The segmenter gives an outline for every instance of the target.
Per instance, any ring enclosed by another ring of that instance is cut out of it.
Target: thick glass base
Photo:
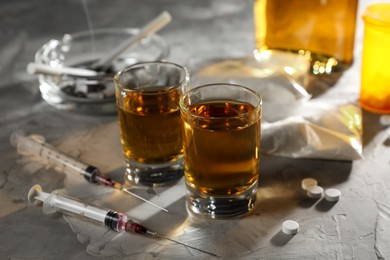
[[[186,184],[187,188],[187,207],[191,213],[204,216],[215,219],[223,219],[239,217],[247,214],[254,208],[256,200],[257,190],[258,185],[257,180],[248,190],[243,193],[239,195],[213,196],[209,196],[199,192],[192,187],[188,184]]]
[[[163,164],[144,164],[133,162],[126,161],[126,167],[125,178],[126,182],[130,182],[131,184],[140,185],[150,186],[154,187],[168,185],[172,184],[176,182],[184,175],[183,166],[183,161],[182,157],[175,161]]]

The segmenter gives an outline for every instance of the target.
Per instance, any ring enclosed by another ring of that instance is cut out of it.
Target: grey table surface
[[[123,164],[116,116],[90,116],[56,110],[41,100],[36,77],[26,74],[26,64],[32,61],[35,51],[50,38],[59,38],[65,33],[104,27],[140,27],[163,10],[168,10],[174,18],[173,22],[159,33],[168,43],[171,49],[169,60],[179,63],[191,69],[200,62],[213,59],[246,56],[254,50],[253,1],[216,0],[188,1],[163,0],[125,1],[71,0],[67,1],[51,0],[2,0],[0,4],[0,242],[0,259],[92,259],[99,257],[110,259],[206,259],[213,257],[171,242],[129,234],[117,234],[92,223],[81,221],[72,217],[65,218],[60,214],[44,215],[40,208],[27,205],[27,192],[31,186],[38,183],[46,190],[65,189],[68,194],[93,204],[122,211],[155,230],[183,242],[214,253],[225,259],[390,259],[390,167],[389,130],[379,124],[379,115],[363,112],[363,158],[352,162],[308,159],[293,159],[266,155],[261,158],[258,204],[253,213],[241,219],[227,220],[210,220],[194,218],[188,215],[185,205],[185,192],[183,179],[173,187],[133,189],[139,194],[169,209],[169,214],[157,210],[141,201],[107,188],[92,186],[77,176],[71,176],[23,159],[10,144],[9,139],[11,132],[18,129],[44,136],[48,142],[62,151],[98,167],[105,173],[118,181],[122,181]],[[356,40],[355,63],[334,86],[316,98],[343,98],[357,101],[360,80],[362,24],[359,18]],[[309,202],[300,195],[300,180],[305,177],[315,177],[324,188],[333,187],[341,189],[342,197],[338,203],[328,205],[321,201]],[[287,219],[294,219],[300,223],[300,232],[294,236],[284,236],[281,232],[281,223]],[[360,13],[370,1],[361,1],[359,8]]]

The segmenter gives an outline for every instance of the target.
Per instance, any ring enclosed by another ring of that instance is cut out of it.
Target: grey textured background
[[[9,143],[9,136],[13,130],[20,129],[45,136],[47,141],[62,151],[100,168],[103,172],[121,182],[123,167],[116,116],[91,116],[59,111],[46,104],[40,97],[37,79],[25,72],[26,64],[32,60],[36,50],[51,38],[59,38],[64,34],[88,29],[87,14],[93,27],[140,27],[163,10],[168,10],[174,18],[173,22],[159,33],[171,46],[170,60],[187,66],[192,72],[200,62],[217,58],[240,57],[252,53],[254,42],[252,1],[217,0],[187,1],[163,0],[126,1],[70,0],[2,0],[0,4],[0,231],[0,259],[92,259],[99,256],[111,259],[205,259],[210,257],[199,252],[167,242],[133,235],[109,232],[97,225],[69,217],[64,219],[61,214],[44,215],[40,209],[28,205],[26,199],[27,193],[32,184],[40,183],[46,191],[65,188],[70,195],[92,203],[125,212],[154,229],[181,241],[218,254],[224,259],[390,259],[390,166],[389,131],[378,123],[380,116],[364,112],[363,159],[350,162],[296,159],[267,156],[261,158],[259,200],[253,214],[241,219],[222,221],[196,219],[188,215],[185,206],[185,191],[182,181],[172,187],[155,189],[134,189],[137,193],[169,209],[171,214],[159,212],[137,200],[106,188],[92,186],[77,176],[69,176],[21,158]],[[317,98],[357,100],[359,84],[362,25],[359,19],[355,48],[356,58],[354,66],[331,88]],[[333,205],[320,201],[315,202],[306,200],[300,191],[300,180],[305,177],[315,177],[323,187],[336,187],[342,191],[342,199]],[[281,224],[285,219],[294,219],[300,223],[300,232],[291,238],[280,233]],[[359,15],[363,7],[370,1],[361,1]]]

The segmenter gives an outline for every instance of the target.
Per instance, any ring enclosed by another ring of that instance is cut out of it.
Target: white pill
[[[331,188],[325,191],[325,198],[326,200],[331,202],[335,202],[339,200],[341,196],[341,192],[337,189]]]
[[[379,118],[381,119],[379,120],[381,125],[384,126],[389,126],[390,124],[390,115],[383,115]]]
[[[310,190],[309,189],[314,187],[317,186],[318,183],[317,180],[316,180],[312,178],[307,178],[303,179],[301,184],[302,188],[302,189],[306,190]]]
[[[323,188],[319,186],[317,186],[310,188],[307,192],[307,196],[311,198],[315,198],[317,199],[322,197],[323,193]]]
[[[290,235],[296,234],[297,233],[299,229],[299,225],[296,221],[290,220],[285,220],[282,225],[282,229],[283,233]]]

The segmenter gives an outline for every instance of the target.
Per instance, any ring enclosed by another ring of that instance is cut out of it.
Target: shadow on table
[[[322,187],[330,186],[344,182],[348,179],[352,168],[352,161],[321,160],[319,159],[298,159],[266,155],[262,155],[260,161],[260,170],[259,187],[264,187],[272,185],[276,183],[285,183],[282,185],[292,184],[300,184],[294,188],[300,188],[302,178],[311,177],[317,179]]]
[[[280,247],[285,245],[292,239],[294,235],[292,234],[285,234],[281,229],[276,235],[272,237],[271,242],[273,245],[278,246]]]
[[[362,109],[363,125],[363,147],[367,146],[378,133],[379,132],[385,128],[385,126],[383,126],[379,123],[381,115],[379,114],[375,114]]]
[[[43,259],[54,259],[52,258],[70,259],[80,257],[83,259],[95,259],[91,256],[88,256],[85,252],[85,245],[79,243],[75,238],[74,233],[70,230],[68,225],[64,225],[61,214],[47,215],[43,214],[42,209],[30,205],[29,207],[21,209],[1,218],[0,225],[0,237],[1,241],[0,259],[26,259],[30,258]]]
[[[286,211],[295,207],[309,208],[316,204],[321,206],[317,209],[325,212],[327,207],[321,203],[318,203],[318,199],[309,199],[301,187],[301,183],[302,179],[310,177],[316,179],[321,187],[325,189],[347,181],[350,175],[352,168],[352,161],[346,161],[317,160],[313,159],[295,159],[273,156],[262,156],[260,166],[259,189],[258,193],[259,205],[255,214],[271,214],[280,211]]]
[[[319,96],[327,91],[333,87],[343,75],[344,74],[340,72],[336,72],[331,74],[318,75],[310,74],[309,77],[308,83],[306,89],[312,96],[314,98]]]

